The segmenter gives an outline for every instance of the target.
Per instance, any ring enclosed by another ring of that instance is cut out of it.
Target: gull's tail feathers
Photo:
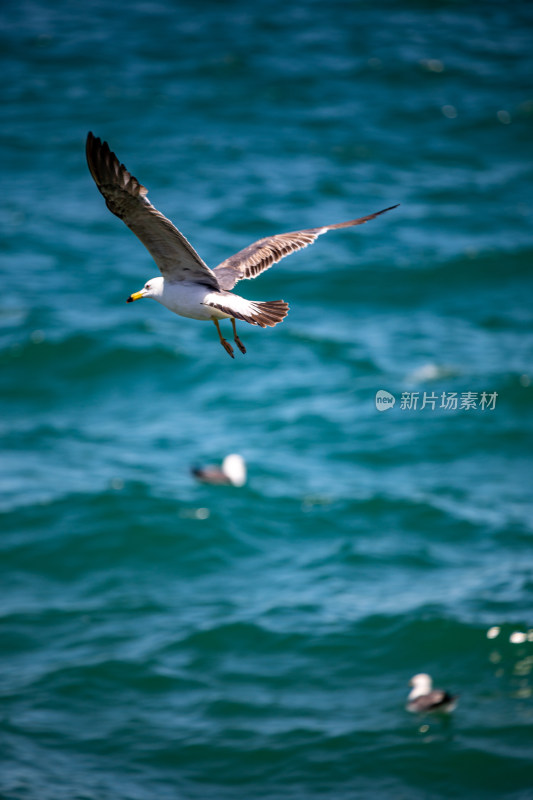
[[[289,305],[281,300],[277,300],[250,304],[253,308],[252,318],[248,320],[251,324],[255,324],[261,327],[273,327],[282,321],[287,316],[289,309]]]
[[[228,292],[227,294],[217,293],[208,300],[205,304],[221,311],[229,316],[263,328],[268,327],[273,327],[279,323],[288,315],[289,305],[282,300],[260,302],[256,301],[250,301]]]

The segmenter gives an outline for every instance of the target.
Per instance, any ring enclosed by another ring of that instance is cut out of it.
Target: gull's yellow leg
[[[235,319],[231,318],[232,327],[233,327],[234,340],[238,347],[240,351],[244,354],[246,353],[246,349],[245,347],[238,336],[236,330],[236,326]]]
[[[218,321],[215,317],[211,317],[216,327],[219,337],[221,343],[224,348],[229,355],[234,359],[234,354],[233,349],[229,342],[223,338]]]

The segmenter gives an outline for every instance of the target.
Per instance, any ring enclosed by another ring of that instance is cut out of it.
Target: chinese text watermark
[[[469,410],[491,411],[495,409],[498,393],[483,391],[479,392],[471,391],[460,392],[446,391],[439,392],[405,391],[400,394],[399,406],[400,410],[420,410],[427,409],[431,410],[442,409],[447,411],[456,410]],[[388,391],[380,390],[376,394],[375,400],[376,408],[380,411],[390,410],[396,403],[396,397]]]

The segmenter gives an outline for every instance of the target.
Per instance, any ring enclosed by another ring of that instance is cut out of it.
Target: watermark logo
[[[375,404],[378,411],[385,411],[390,409],[395,405],[396,399],[392,394],[387,391],[383,390],[379,390],[376,394],[375,400]]]
[[[495,409],[498,392],[478,392],[468,391],[459,393],[443,391],[438,394],[434,392],[407,391],[401,392],[399,406],[400,410],[420,410],[427,409],[431,410],[442,409],[446,411],[459,410],[473,411],[471,410],[490,411]],[[376,408],[380,411],[388,410],[395,405],[396,399],[390,392],[383,390],[378,390],[375,399]]]

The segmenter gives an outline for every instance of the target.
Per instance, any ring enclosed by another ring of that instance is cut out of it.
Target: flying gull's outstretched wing
[[[147,200],[147,189],[139,183],[118,160],[107,144],[89,132],[87,139],[86,150],[88,166],[98,188],[111,212],[124,221],[149,251],[164,277],[172,282],[189,280],[206,285],[216,291],[220,288],[216,275],[203,261],[192,246],[173,224]]]
[[[398,206],[396,205],[357,219],[331,225],[275,235],[270,237],[263,238],[250,245],[224,261],[215,268],[214,272],[222,289],[230,291],[239,280],[254,278],[286,256],[314,242],[317,237],[331,230],[360,225]]]

